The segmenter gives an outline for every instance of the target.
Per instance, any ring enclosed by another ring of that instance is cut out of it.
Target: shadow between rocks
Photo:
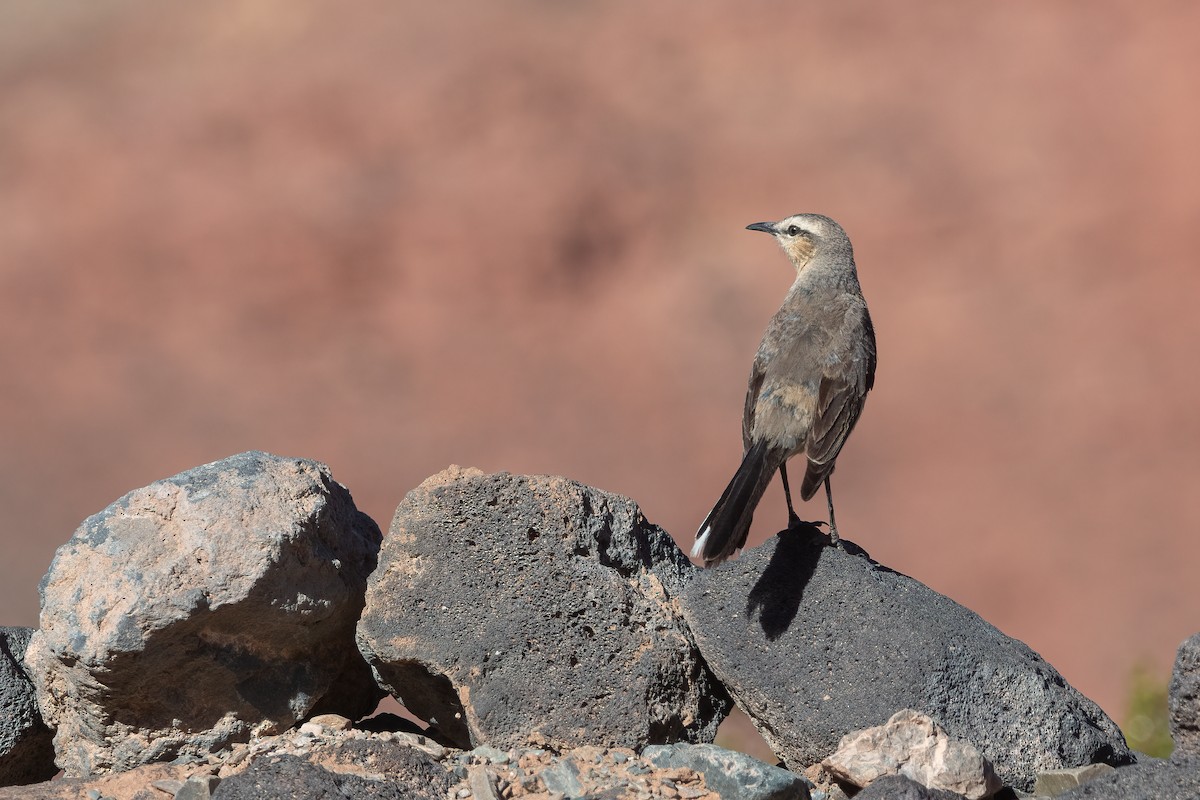
[[[747,596],[746,615],[751,619],[756,616],[768,641],[777,640],[791,625],[798,611],[804,591],[814,572],[823,551],[830,546],[828,537],[815,525],[805,522],[776,534],[779,540],[770,560]]]

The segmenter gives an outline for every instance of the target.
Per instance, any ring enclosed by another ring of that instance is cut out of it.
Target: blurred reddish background
[[[36,625],[38,580],[77,524],[129,490],[195,465],[253,448],[323,460],[384,529],[404,492],[448,464],[567,476],[630,496],[684,544],[738,464],[743,383],[763,328],[793,277],[778,249],[743,225],[806,210],[831,214],[850,231],[881,344],[877,384],[835,480],[841,530],[881,561],[934,587],[1030,645],[1119,720],[1132,667],[1143,660],[1165,680],[1178,642],[1200,629],[1197,374],[1200,226],[1200,6],[1188,3],[958,4],[757,4],[520,2],[511,4],[276,2],[18,2],[0,5],[0,497],[0,624]],[[758,512],[752,545],[786,521],[777,485]],[[801,510],[822,519],[820,500]]]

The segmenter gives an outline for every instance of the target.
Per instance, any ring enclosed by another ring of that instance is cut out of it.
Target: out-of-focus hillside
[[[1131,664],[1146,658],[1165,674],[1176,646],[1200,621],[1197,374],[1200,225],[1200,52],[1194,47],[1200,7],[1185,3],[968,6],[945,2],[913,8],[865,3],[724,5],[670,1],[637,6],[536,2],[496,5],[221,1],[183,6],[128,0],[107,5],[12,3],[0,7],[0,492],[3,507],[0,624],[36,624],[38,580],[79,521],[131,489],[197,464],[252,448],[322,459],[384,528],[403,493],[449,463],[569,476],[638,499],[649,517],[686,542],[738,463],[743,386],[760,334],[792,277],[782,254],[743,225],[800,211],[828,212],[850,231],[881,344],[877,384],[835,479],[841,530],[880,560],[944,592],[1041,652],[1075,685],[1118,717]],[[778,487],[759,511],[753,544],[786,522]]]

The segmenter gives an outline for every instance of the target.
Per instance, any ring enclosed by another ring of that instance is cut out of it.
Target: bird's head
[[[774,237],[797,269],[803,268],[815,255],[841,251],[850,252],[850,243],[846,234],[839,224],[828,217],[818,214],[797,214],[776,222],[760,222],[749,225],[746,229],[769,233]]]

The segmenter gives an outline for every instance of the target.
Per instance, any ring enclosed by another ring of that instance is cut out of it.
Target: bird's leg
[[[840,538],[836,524],[834,514],[834,507],[832,497],[830,478],[826,477],[824,481],[824,485],[827,497],[829,516],[829,533],[831,544],[836,547],[840,547]]]
[[[779,469],[788,509],[788,529],[796,527],[802,523],[793,507],[787,475],[786,470],[786,463],[782,463]]]

